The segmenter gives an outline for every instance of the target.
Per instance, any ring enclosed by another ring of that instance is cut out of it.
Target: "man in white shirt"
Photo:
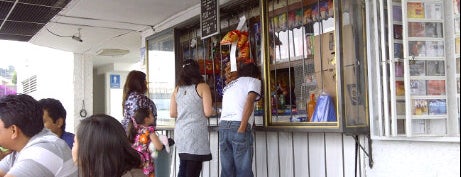
[[[221,116],[219,124],[220,158],[222,170],[221,171],[221,177],[253,177],[252,167],[253,151],[253,138],[252,127],[254,120],[254,103],[260,99],[261,91],[261,82],[259,78],[260,73],[258,67],[253,63],[243,64],[238,70],[238,78],[230,82],[225,86],[224,90]]]
[[[43,111],[39,103],[32,96],[21,94],[23,95],[10,95],[0,98],[0,146],[5,147],[13,152],[0,161],[0,177],[29,177],[33,176],[38,177],[78,177],[77,167],[73,163],[70,149],[65,142],[47,129],[44,128],[43,119]]]

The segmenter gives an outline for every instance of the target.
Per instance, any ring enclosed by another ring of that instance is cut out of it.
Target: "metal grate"
[[[36,91],[37,89],[37,77],[38,76],[34,75],[29,78],[21,82],[23,85],[23,93],[25,94],[29,94]]]
[[[68,4],[72,0],[20,0],[17,2],[10,0],[0,0],[0,39],[20,41],[28,41],[48,22]]]

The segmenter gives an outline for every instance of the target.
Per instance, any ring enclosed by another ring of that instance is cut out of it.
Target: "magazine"
[[[405,115],[405,101],[401,100],[397,100],[396,103],[396,109],[397,115]]]
[[[279,26],[278,24],[279,30],[283,31],[287,29],[287,14],[285,13],[283,13],[278,16],[278,20]]]
[[[430,60],[428,61],[426,61],[426,75],[429,76],[444,76],[445,74],[445,68],[444,61]]]
[[[444,99],[430,99],[432,100],[428,100],[428,107],[429,115],[442,115],[447,114],[447,107],[446,100]]]
[[[412,114],[415,115],[427,115],[428,113],[428,105],[427,100],[423,99],[415,99],[413,100],[412,101]]]
[[[459,75],[460,71],[460,57],[457,57],[456,60],[456,73],[458,73]]]
[[[415,61],[411,63],[409,67],[410,67],[410,75],[413,76],[424,76],[426,75],[425,70],[426,69],[425,66],[425,61]]]
[[[425,23],[421,22],[408,22],[408,37],[425,37],[426,34],[425,29]]]
[[[288,14],[288,28],[294,28],[296,25],[296,12],[294,11],[290,11]]]
[[[412,95],[426,95],[426,81],[424,80],[411,80],[410,83],[410,90]]]
[[[453,4],[453,13],[455,14],[459,14],[460,12],[460,0],[452,0]]]
[[[426,22],[428,23],[424,23],[425,35],[424,35],[425,37],[442,38],[443,36],[443,24],[438,22]]]
[[[427,92],[427,95],[446,95],[446,93],[445,80],[427,80],[427,84],[426,88]]]
[[[400,43],[394,43],[394,58],[403,59],[403,45]]]
[[[402,25],[398,25],[394,24],[393,27],[394,39],[402,39],[403,35],[402,37]]]
[[[396,92],[396,96],[404,96],[405,94],[405,90],[404,81],[397,81],[395,82]]]
[[[425,18],[425,14],[424,5],[422,2],[408,2],[407,5],[407,17],[410,18]]]
[[[422,57],[426,56],[426,42],[424,41],[410,41],[408,44],[409,48],[409,52],[410,56],[418,57]]]
[[[426,41],[425,48],[425,55],[423,56],[432,57],[443,57],[444,55],[444,42],[442,41]],[[420,52],[424,52],[422,49]]]
[[[403,62],[402,62],[398,61],[400,62],[395,62],[395,77],[403,77],[404,75],[404,66]]]
[[[455,40],[455,54],[459,55],[460,53],[460,37],[456,37]]]
[[[400,5],[393,5],[393,20],[396,21],[402,21],[402,9]]]
[[[438,20],[442,19],[443,12],[442,11],[443,8],[442,3],[438,2],[425,2],[425,18],[427,19]]]

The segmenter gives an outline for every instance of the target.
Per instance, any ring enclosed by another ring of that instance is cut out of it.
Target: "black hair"
[[[117,176],[117,177],[121,176],[133,168],[140,168],[141,160],[138,153],[131,145],[125,133],[125,130],[119,121],[109,115],[101,114],[97,114],[82,120],[78,128],[76,135],[78,146],[77,164],[78,162],[80,176],[90,177]]]
[[[40,105],[37,100],[30,96],[25,94],[20,94],[18,95],[8,95],[0,98],[0,118],[4,123],[4,128],[7,128],[13,125],[15,125],[20,128],[23,133],[28,137],[31,137],[39,133],[44,128],[43,119],[43,111]]]
[[[150,109],[146,108],[140,108],[136,110],[135,109],[134,119],[135,120],[137,125],[140,125],[145,123],[144,121],[146,117],[149,117],[150,111]],[[136,142],[134,141],[137,133],[137,130],[135,126],[134,128],[133,121],[133,120],[129,120],[128,129],[128,137],[130,142],[132,143]]]
[[[254,63],[244,63],[239,66],[238,72],[238,76],[241,77],[247,77],[260,78],[260,72],[258,66]]]
[[[61,102],[58,100],[51,98],[45,98],[47,99],[42,99],[38,101],[40,105],[41,105],[43,110],[46,110],[53,121],[53,123],[57,123],[56,122],[59,118],[63,118],[63,124],[61,128],[63,132],[65,132],[66,122],[66,111]]]
[[[189,59],[188,59],[184,61],[179,73],[178,78],[177,86],[184,86],[197,84],[205,82],[203,77],[200,72],[200,69],[198,64],[195,60]]]

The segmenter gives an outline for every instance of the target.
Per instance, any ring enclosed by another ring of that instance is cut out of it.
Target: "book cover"
[[[454,24],[455,34],[460,34],[460,29],[461,31],[460,26],[460,22],[461,24],[460,19],[461,18],[455,18],[454,20]]]
[[[408,36],[411,37],[425,37],[426,34],[425,29],[425,23],[421,22],[408,22]]]
[[[409,68],[410,66],[410,75],[413,76],[424,76],[426,75],[425,70],[426,70],[425,65],[425,61],[418,61],[416,60],[411,62]]]
[[[403,77],[404,75],[404,66],[403,62],[402,62],[398,61],[400,62],[395,62],[395,77]]]
[[[459,79],[456,79],[456,84],[458,88],[458,92],[457,92],[459,95],[460,91],[459,93],[460,89]],[[459,100],[459,99],[458,98],[458,100]]]
[[[426,37],[439,38],[443,38],[443,24],[438,22],[426,22],[428,23],[424,23],[425,34],[423,35]]]
[[[427,84],[426,88],[427,92],[427,95],[445,95],[446,93],[445,80],[427,80]]]
[[[428,105],[427,100],[423,99],[415,99],[413,100],[412,101],[412,114],[415,115],[427,115],[428,113]]]
[[[296,19],[295,26],[301,26],[303,23],[303,11],[302,9],[298,9],[296,10],[295,19]]]
[[[422,57],[426,56],[426,41],[410,41],[408,44],[409,48],[409,52],[410,56],[418,57]]]
[[[460,71],[460,57],[457,57],[456,60],[456,73],[458,73],[459,75]]]
[[[402,25],[398,25],[394,24],[393,27],[394,39],[402,39],[403,35],[402,37]]]
[[[447,114],[447,107],[446,100],[444,99],[430,99],[432,100],[428,100],[428,110],[429,115],[443,115]]]
[[[397,81],[395,82],[396,92],[396,96],[404,96],[405,94],[405,92],[404,81]]]
[[[425,14],[424,5],[422,2],[408,2],[407,5],[407,17],[410,18],[425,18]]]
[[[393,12],[392,11],[393,15],[393,20],[396,21],[400,21],[401,23],[402,19],[402,9],[400,5],[393,5],[393,10],[392,8]]]
[[[445,74],[445,68],[444,61],[430,60],[428,61],[426,61],[426,75],[429,76],[444,76]]]
[[[399,43],[394,43],[394,58],[403,59],[403,44]]]
[[[410,93],[413,95],[426,95],[426,81],[424,80],[411,80],[410,83]]]
[[[456,37],[455,40],[455,54],[459,55],[460,53],[460,37]]]
[[[396,103],[396,109],[397,115],[405,115],[405,101],[401,100],[397,100]]]
[[[425,18],[427,19],[438,20],[442,19],[442,15],[443,13],[442,9],[443,9],[442,3],[438,2],[425,2],[424,4],[425,14]]]
[[[422,51],[425,49],[425,55],[423,56],[432,57],[443,57],[444,55],[444,45],[443,41],[426,41],[425,48],[421,50],[420,52],[424,52]]]
[[[296,22],[296,11],[290,11],[288,14],[288,28],[294,28],[296,25],[295,26]]]
[[[452,1],[453,3],[453,13],[455,14],[459,14],[460,12],[460,0],[454,0]]]
[[[278,18],[278,24],[279,22],[278,26],[281,31],[282,31],[286,30],[288,26],[287,25],[287,14],[285,13],[283,13],[279,15]]]

